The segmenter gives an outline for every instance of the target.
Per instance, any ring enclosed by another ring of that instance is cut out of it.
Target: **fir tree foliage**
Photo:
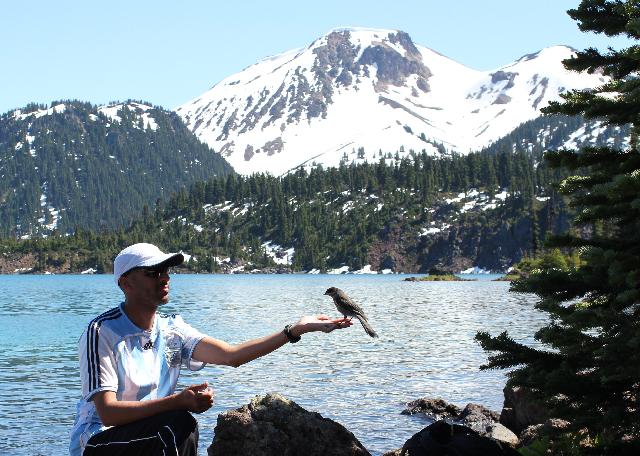
[[[544,112],[550,114],[582,115],[587,119],[599,119],[611,126],[631,126],[631,144],[629,148],[588,147],[578,151],[561,150],[547,153],[546,158],[553,166],[569,170],[572,174],[560,183],[559,190],[569,196],[576,213],[575,222],[578,229],[549,241],[548,246],[578,250],[581,260],[568,267],[561,267],[555,262],[543,265],[526,278],[512,284],[512,291],[535,293],[540,298],[536,308],[548,313],[550,321],[534,335],[539,344],[533,347],[516,342],[505,332],[496,337],[481,332],[476,336],[484,349],[491,352],[486,368],[511,369],[509,384],[532,388],[548,406],[552,415],[570,420],[576,443],[574,449],[582,454],[640,454],[640,157],[637,140],[640,127],[640,78],[640,47],[635,44],[621,50],[610,49],[603,54],[591,47],[565,62],[565,67],[578,71],[603,72],[611,80],[594,90],[573,91],[564,95],[564,101],[551,104]],[[640,1],[585,0],[568,14],[578,22],[581,30],[615,36],[627,36],[634,44],[640,37]]]
[[[50,235],[54,226],[62,233],[71,233],[74,227],[112,229],[126,225],[136,218],[146,203],[150,207],[157,198],[168,198],[178,189],[194,182],[234,172],[224,159],[198,140],[187,128],[177,114],[147,103],[130,100],[110,106],[117,116],[109,117],[96,106],[84,102],[67,100],[51,103],[51,106],[31,104],[25,108],[0,115],[0,236],[33,236]],[[151,128],[151,122],[143,119],[153,119],[155,128]]]
[[[527,255],[532,256],[537,243],[543,241],[547,232],[557,232],[566,227],[567,216],[564,201],[555,194],[549,183],[563,177],[543,164],[536,166],[542,157],[538,154],[508,151],[435,158],[423,153],[388,165],[384,159],[372,164],[344,165],[338,168],[299,170],[281,177],[262,174],[247,176],[229,175],[191,184],[189,188],[180,190],[167,200],[158,199],[153,206],[143,207],[135,221],[124,230],[101,232],[78,225],[73,235],[18,241],[9,238],[0,242],[1,253],[32,252],[43,255],[38,270],[43,271],[60,259],[73,258],[74,272],[90,268],[109,271],[108,259],[128,244],[142,241],[155,243],[170,251],[185,251],[196,259],[185,266],[196,272],[219,272],[223,259],[248,268],[276,267],[263,245],[269,242],[282,247],[280,260],[290,260],[292,270],[330,269],[347,266],[354,271],[372,263],[373,268],[410,272],[425,271],[439,263],[451,264],[450,255],[465,255],[473,258],[474,264],[489,269],[504,269]],[[488,207],[464,209],[465,202],[454,202],[456,195],[483,192]],[[434,224],[450,227],[435,235],[420,234]],[[498,193],[508,194],[504,200],[496,199]],[[293,255],[283,252],[292,248],[296,251]]]

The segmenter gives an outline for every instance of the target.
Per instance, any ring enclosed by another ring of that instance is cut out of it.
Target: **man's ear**
[[[129,286],[128,279],[127,275],[124,275],[120,277],[118,281],[118,285],[123,292],[125,292],[126,288]]]

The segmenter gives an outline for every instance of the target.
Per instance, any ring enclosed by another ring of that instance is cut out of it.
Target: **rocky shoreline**
[[[463,409],[442,399],[425,397],[409,402],[401,413],[426,420],[429,424],[405,442],[401,448],[387,452],[382,456],[436,456],[440,455],[479,456],[516,456],[521,454],[515,449],[529,445],[543,434],[547,436],[562,432],[569,424],[561,420],[550,419],[544,408],[539,405],[527,391],[521,388],[505,387],[505,401],[501,414],[477,404],[467,404]],[[238,456],[243,455],[264,456],[297,455],[312,456],[324,456],[371,455],[368,451],[348,429],[333,420],[322,417],[319,413],[308,411],[278,393],[271,393],[264,396],[257,396],[244,406],[221,413],[218,417],[213,440],[208,449],[208,456]]]
[[[475,281],[478,279],[472,279],[462,278],[456,275],[450,274],[452,275],[430,275],[422,277],[413,277],[405,278],[404,281],[411,282],[429,282],[434,281],[432,282],[443,281]]]

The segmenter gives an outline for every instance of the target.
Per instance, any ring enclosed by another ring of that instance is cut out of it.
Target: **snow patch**
[[[486,269],[475,266],[472,267],[459,272],[461,273],[459,274],[490,274],[491,272],[490,270],[486,270]]]
[[[423,229],[419,234],[420,237],[439,233],[448,229],[452,226],[449,224],[444,223],[440,227],[432,226],[427,228],[423,228]],[[435,225],[435,222],[432,222],[433,225]]]
[[[35,119],[56,113],[63,113],[66,109],[66,104],[59,104],[47,109],[41,109],[27,113],[24,113],[20,110],[15,110],[13,113],[14,119],[19,120],[23,120],[29,117],[33,117]]]
[[[118,114],[125,107],[132,112],[142,120],[142,128],[145,129],[157,130],[158,125],[155,119],[149,111],[153,109],[153,107],[139,103],[134,102],[130,103],[120,103],[111,105],[99,106],[98,111],[114,122],[121,123],[122,119]],[[133,123],[133,128],[139,128],[137,121]],[[90,120],[97,120],[96,116]]]
[[[47,183],[45,182],[42,186],[42,193],[40,197],[40,206],[44,212],[42,216],[37,219],[38,223],[40,223],[45,230],[52,231],[57,229],[61,216],[60,214],[61,210],[57,209],[48,203],[47,196]],[[49,223],[45,223],[47,219],[47,211],[48,213]]]
[[[506,200],[506,199],[508,196],[508,192],[505,190],[504,189],[501,193],[494,195],[494,198],[498,199],[502,201]]]
[[[341,274],[345,274],[349,272],[349,267],[347,266],[342,266],[342,267],[334,269],[329,270],[328,269],[327,274],[337,275]]]
[[[115,104],[117,105],[104,106],[98,107],[98,111],[103,114],[108,118],[113,121],[119,123],[123,120],[119,115],[118,117],[118,112],[122,109],[123,105],[121,104]]]
[[[374,270],[371,269],[371,265],[365,265],[362,269],[355,271],[352,272],[352,274],[378,274],[378,272]]]
[[[262,245],[267,255],[277,264],[282,265],[291,265],[293,261],[293,257],[296,250],[292,247],[287,250],[271,241],[266,241]]]

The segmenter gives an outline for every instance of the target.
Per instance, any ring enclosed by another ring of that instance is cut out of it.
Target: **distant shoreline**
[[[477,281],[485,276],[487,281],[512,281],[503,273],[463,274],[455,274],[456,278],[451,279],[447,278],[431,278],[427,275],[422,275],[412,272],[394,272],[390,273],[372,272],[363,273],[358,271],[352,272],[318,272],[300,271],[272,272],[263,270],[241,271],[228,271],[208,272],[185,270],[171,271],[171,275],[213,275],[228,276],[235,275],[239,276],[246,275],[299,275],[310,276],[314,275],[333,276],[407,276],[403,281],[411,282],[464,281]],[[41,272],[39,271],[35,272],[26,271],[22,272],[0,272],[0,276],[105,276],[112,275],[112,272],[85,272],[80,271],[67,272],[53,272],[49,271]]]

